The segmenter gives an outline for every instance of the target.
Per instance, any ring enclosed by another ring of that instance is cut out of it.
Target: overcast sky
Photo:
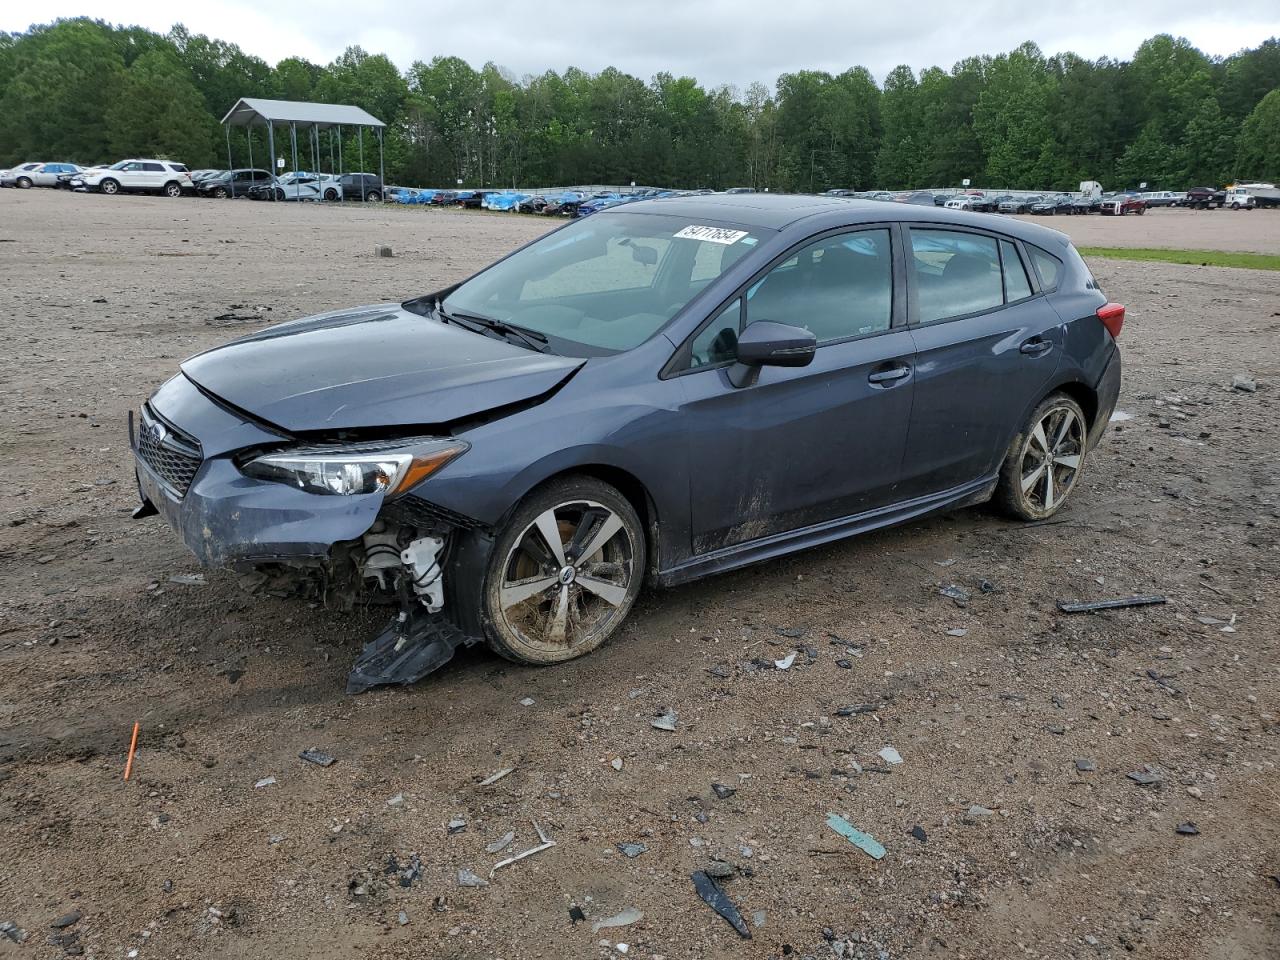
[[[1143,0],[1139,2],[990,0],[887,2],[843,0],[483,0],[434,0],[430,3],[385,0],[198,0],[181,4],[157,0],[46,0],[1,5],[0,30],[22,31],[39,15],[42,21],[84,15],[117,23],[138,24],[164,33],[178,20],[192,31],[229,41],[273,64],[291,55],[326,64],[351,44],[387,54],[401,67],[439,55],[458,55],[477,67],[490,60],[520,76],[575,66],[594,72],[611,65],[647,80],[658,71],[694,76],[706,86],[762,81],[771,86],[779,74],[800,69],[842,70],[861,63],[881,81],[889,70],[903,61],[917,70],[935,64],[946,68],[967,55],[1003,52],[1029,39],[1049,54],[1071,50],[1085,57],[1129,58],[1142,40],[1161,31],[1186,37],[1208,54],[1226,55],[1280,33],[1280,1],[1240,0],[1221,6],[1200,0]]]

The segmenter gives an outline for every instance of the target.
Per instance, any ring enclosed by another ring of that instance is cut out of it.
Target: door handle
[[[1027,355],[1034,356],[1040,356],[1050,351],[1053,345],[1051,341],[1040,338],[1036,338],[1023,342],[1020,347],[1020,352]]]
[[[868,377],[868,382],[874,385],[878,385],[888,383],[906,378],[911,373],[911,368],[906,365],[900,365],[871,373]]]

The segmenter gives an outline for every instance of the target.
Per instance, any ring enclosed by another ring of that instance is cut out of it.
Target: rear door
[[[694,554],[705,554],[724,547],[875,509],[895,500],[912,403],[914,344],[905,324],[905,276],[895,239],[897,228],[882,224],[834,233],[806,243],[753,280],[689,341],[685,368],[676,376],[685,393],[681,411],[687,445]],[[814,361],[804,368],[763,367],[755,384],[740,388],[728,381],[727,368],[734,359],[738,332],[759,319],[807,327],[819,341]]]
[[[903,468],[903,495],[912,498],[947,491],[996,474],[1007,446],[1030,408],[1043,396],[1060,361],[1063,336],[1062,322],[1041,291],[1021,243],[992,233],[950,226],[919,226],[907,230],[912,331],[916,352],[915,394]]]
[[[168,177],[168,172],[162,163],[156,162],[143,162],[141,166],[142,185],[145,189],[158,191],[162,188]]]

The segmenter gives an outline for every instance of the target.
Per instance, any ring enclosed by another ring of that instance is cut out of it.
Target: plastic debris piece
[[[629,858],[635,858],[646,852],[648,848],[645,844],[636,842],[626,842],[617,844],[617,849]]]
[[[957,606],[965,606],[970,599],[970,593],[964,589],[955,584],[951,584],[939,589],[938,593],[942,596],[952,599]]]
[[[479,786],[490,786],[513,772],[515,768],[503,768],[480,782]]]
[[[1111,415],[1108,422],[1124,422],[1133,419],[1133,415],[1127,412],[1116,409]]]
[[[912,837],[922,843],[927,842],[927,834],[921,826],[915,825],[910,829],[909,834]]]
[[[1189,821],[1179,824],[1175,829],[1177,834],[1192,836],[1197,835],[1201,832],[1198,827],[1194,822]]]
[[[306,762],[323,767],[327,767],[331,766],[336,762],[336,758],[315,748],[308,748],[300,753],[299,757]]]
[[[489,874],[491,879],[497,870],[501,869],[556,845],[555,841],[545,834],[536,821],[531,819],[532,824],[540,840],[539,844],[527,850],[500,861],[492,867]]]
[[[1163,782],[1163,778],[1160,774],[1145,770],[1140,770],[1127,773],[1127,778],[1142,786],[1156,785]]]
[[[610,764],[613,769],[620,772],[624,769],[624,760],[620,757],[616,757],[611,760]]]
[[[530,697],[526,697],[519,701],[520,705],[526,707],[530,707],[535,704],[535,700]]]
[[[835,716],[840,717],[848,717],[858,715],[875,713],[880,709],[882,705],[878,703],[866,703],[841,707],[835,712]]]
[[[476,888],[487,886],[489,881],[477,875],[467,867],[459,869],[457,877],[459,886]]]
[[[783,658],[774,661],[774,666],[779,670],[788,670],[793,664],[796,658],[796,652],[793,651]]]
[[[884,847],[870,835],[860,831],[845,819],[837,814],[829,812],[826,823],[834,831],[845,838],[875,860],[881,860],[885,855],[886,851]]]
[[[197,586],[202,586],[206,584],[206,576],[202,573],[195,573],[193,574],[180,574],[172,575],[168,578],[168,582],[180,585]]]
[[[459,833],[465,830],[468,821],[461,817],[455,817],[447,823],[447,831],[450,835]]]
[[[1080,772],[1092,772],[1096,770],[1096,764],[1093,760],[1086,758],[1080,758],[1075,761],[1076,770]]]
[[[736,788],[732,788],[724,784],[718,783],[713,783],[711,787],[717,798],[722,800],[730,798],[737,792]]]
[[[962,637],[966,636],[968,632],[968,628],[953,628],[946,631],[947,635],[953,637]]]
[[[271,775],[263,778],[255,782],[254,787],[256,788],[263,788],[277,783],[277,780],[275,776]]]
[[[625,926],[643,919],[644,913],[636,907],[630,907],[613,916],[596,922],[592,926],[592,933],[597,932],[602,929]]]
[[[410,920],[406,912],[402,910],[398,912],[397,917],[398,923],[402,926],[409,924]]]
[[[898,765],[903,763],[903,759],[897,750],[892,746],[885,746],[876,754],[883,760],[892,765]]]
[[[1164,604],[1168,601],[1164,595],[1146,595],[1089,602],[1078,602],[1058,601],[1057,606],[1062,613],[1076,613]]]
[[[667,731],[675,731],[678,720],[678,715],[675,711],[668,708],[665,713],[651,720],[651,726],[656,729]]]
[[[691,876],[696,891],[702,900],[710,906],[736,930],[744,939],[751,939],[752,935],[741,914],[737,908],[712,877],[702,871],[696,871]]]
[[[491,854],[499,852],[511,844],[515,838],[515,831],[512,830],[495,840],[485,845],[486,852]]]
[[[569,908],[569,915],[571,923],[575,925],[580,922],[584,922],[586,918],[585,914],[579,906],[575,904]]]

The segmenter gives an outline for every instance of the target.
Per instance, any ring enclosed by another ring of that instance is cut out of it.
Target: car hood
[[[281,324],[189,358],[181,366],[183,373],[205,391],[270,424],[292,433],[379,427],[440,425],[541,396],[561,385],[586,360],[540,353],[388,304],[332,313]]]

